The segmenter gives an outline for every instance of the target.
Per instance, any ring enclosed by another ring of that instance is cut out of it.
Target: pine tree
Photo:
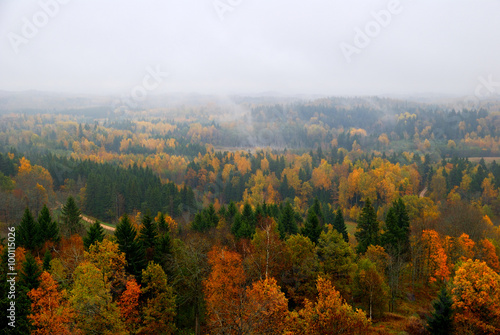
[[[298,228],[296,223],[294,210],[291,204],[287,202],[284,207],[281,213],[278,224],[278,229],[280,234],[280,238],[283,239],[288,235],[298,234]]]
[[[19,279],[19,285],[26,288],[28,292],[29,291],[34,288],[38,287],[40,283],[39,278],[42,272],[39,267],[35,259],[31,254],[32,253],[27,253],[25,262],[23,263],[23,267],[20,274]]]
[[[139,239],[145,251],[146,255],[146,259],[148,262],[154,260],[156,257],[157,246],[158,240],[158,233],[157,229],[156,224],[150,216],[147,213],[142,220],[142,227],[139,234]]]
[[[322,230],[319,224],[319,220],[315,212],[316,211],[309,209],[308,214],[306,222],[301,232],[301,234],[307,237],[313,242],[317,244],[320,235]]]
[[[119,245],[120,251],[125,253],[125,255],[127,262],[127,271],[139,278],[140,278],[142,270],[145,268],[145,258],[144,251],[140,242],[136,239],[137,233],[126,213],[121,219],[115,230],[115,236]]]
[[[409,218],[403,201],[400,199],[393,202],[393,206],[389,209],[386,217],[385,230],[381,237],[381,243],[388,252],[394,256],[408,255],[410,247],[409,237],[410,233],[409,226]]]
[[[22,219],[20,224],[18,228],[16,237],[18,238],[17,242],[17,246],[22,246],[29,250],[33,250],[39,246],[40,239],[39,238],[39,228],[33,217],[29,208],[26,208]]]
[[[40,234],[41,240],[42,238],[42,243],[49,241],[58,242],[60,239],[58,226],[56,222],[52,220],[49,210],[46,205],[44,205],[38,216],[38,223]]]
[[[96,220],[89,228],[86,235],[83,240],[84,246],[87,251],[91,245],[97,242],[102,242],[105,236],[105,233],[103,228],[98,220]]]
[[[367,199],[360,215],[358,222],[358,231],[354,234],[358,242],[357,251],[359,253],[365,253],[369,245],[378,245],[379,241],[379,225],[374,207],[372,205],[370,199]]]
[[[342,235],[345,242],[349,243],[349,239],[347,230],[341,209],[339,208],[336,212],[334,221],[333,225],[334,229]]]
[[[150,216],[147,213],[142,220],[142,227],[139,234],[139,239],[143,245],[146,249],[155,247],[157,241],[158,233],[157,229],[156,224]]]
[[[202,213],[204,212],[198,212],[195,216],[193,222],[192,220],[191,227],[192,229],[197,231],[202,232],[208,229],[208,225],[203,214]]]
[[[231,232],[235,237],[239,237],[237,235],[241,226],[242,222],[241,214],[238,212],[236,212],[233,222],[233,223],[231,226]]]
[[[29,334],[33,328],[31,322],[27,317],[31,312],[31,300],[29,299],[27,294],[30,290],[38,288],[40,281],[40,276],[42,272],[38,266],[34,257],[29,253],[27,253],[26,258],[19,276],[16,295],[16,326],[14,334]]]
[[[403,255],[408,255],[410,248],[410,221],[409,216],[404,203],[402,199],[400,198],[393,203],[393,208],[394,206],[398,227],[399,227],[401,244],[401,251]]]
[[[216,212],[213,204],[211,204],[205,209],[204,213],[205,219],[209,228],[213,227],[217,227],[217,226],[219,222],[219,217]]]
[[[47,249],[44,255],[43,264],[43,270],[48,271],[50,270],[50,263],[52,259],[51,252]]]
[[[322,228],[324,226],[324,222],[325,222],[323,213],[320,202],[319,201],[317,197],[315,197],[313,203],[313,204],[310,209],[311,210],[313,210],[316,214],[318,218],[319,222],[319,224]]]
[[[81,213],[79,208],[78,208],[74,199],[71,195],[67,200],[66,204],[63,207],[61,211],[61,217],[63,225],[65,232],[68,237],[74,234],[80,234],[83,230],[83,226],[80,220]]]
[[[164,232],[169,230],[169,227],[167,223],[166,222],[164,214],[160,212],[158,215],[158,228],[159,232]]]
[[[440,292],[437,298],[433,303],[434,310],[428,320],[427,330],[433,335],[444,335],[453,334],[453,301],[451,297],[448,293],[445,287],[443,287]]]

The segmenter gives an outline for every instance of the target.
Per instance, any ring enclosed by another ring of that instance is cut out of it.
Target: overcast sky
[[[0,90],[15,91],[32,90],[103,94],[128,92],[138,86],[154,93],[183,92],[234,94],[252,94],[269,91],[290,94],[364,95],[387,94],[419,94],[426,93],[471,95],[480,83],[480,76],[500,83],[500,1],[424,0],[379,1],[375,0],[144,0],[46,0],[38,1],[0,0]]]

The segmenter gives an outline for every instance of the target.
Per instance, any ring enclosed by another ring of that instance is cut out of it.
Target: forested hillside
[[[0,209],[2,270],[0,288],[1,308],[7,310],[11,259],[15,259],[16,285],[16,331],[20,334],[334,334],[342,332],[350,334],[440,334],[443,329],[466,334],[496,334],[500,332],[500,148],[500,107],[493,102],[478,109],[456,110],[449,106],[378,98],[331,98],[272,102],[240,97],[228,103],[208,102],[143,110],[97,107],[74,110],[3,110],[0,114]],[[0,327],[5,330],[9,321],[3,317]],[[8,238],[15,229],[15,242]]]

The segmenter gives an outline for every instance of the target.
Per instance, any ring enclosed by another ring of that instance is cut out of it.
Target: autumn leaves
[[[288,312],[288,300],[280,289],[275,279],[271,277],[264,278],[245,286],[247,280],[240,255],[223,247],[215,247],[208,253],[208,260],[212,267],[210,275],[203,283],[207,306],[208,327],[210,332],[216,334],[335,334],[341,333],[350,334],[363,334],[367,329],[369,322],[364,312],[354,309],[345,302],[329,280],[319,277],[317,281],[317,288],[318,294],[316,302],[305,300],[304,308],[292,312]]]

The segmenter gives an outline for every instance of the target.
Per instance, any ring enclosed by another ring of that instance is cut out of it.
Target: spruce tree
[[[358,231],[354,234],[358,242],[357,251],[359,254],[365,253],[369,245],[379,245],[379,225],[374,207],[373,207],[369,198],[366,201],[359,218],[358,223]]]
[[[145,258],[144,251],[140,242],[136,239],[137,235],[137,232],[127,215],[125,214],[121,219],[115,230],[115,236],[119,246],[119,251],[124,252],[127,262],[127,271],[139,278],[140,278],[142,270],[145,268]]]
[[[238,212],[236,212],[233,222],[233,223],[231,226],[231,232],[235,237],[239,237],[238,234],[239,230],[241,226],[242,222],[241,214]]]
[[[208,229],[208,225],[203,214],[202,213],[204,212],[199,212],[195,215],[194,219],[191,224],[191,228],[199,232],[202,232]]]
[[[453,302],[451,297],[448,293],[445,287],[443,287],[440,292],[437,298],[433,303],[434,310],[428,320],[427,330],[433,335],[444,335],[453,334],[453,310],[452,308]]]
[[[73,197],[69,196],[66,203],[63,207],[61,211],[61,218],[66,235],[68,237],[74,234],[80,234],[83,230],[83,226],[80,220],[81,213]]]
[[[217,226],[219,222],[219,217],[216,212],[213,204],[210,204],[204,211],[205,220],[207,224],[208,228],[214,227],[218,227]]]
[[[98,220],[96,220],[89,228],[86,235],[83,240],[84,246],[87,251],[91,245],[97,242],[102,242],[105,236],[105,233],[103,228]]]
[[[34,257],[30,253],[26,253],[26,258],[19,276],[16,295],[16,326],[14,334],[29,334],[33,328],[30,321],[27,317],[31,312],[31,301],[27,295],[30,290],[38,288],[40,281],[40,276],[42,272],[39,267]]]
[[[49,210],[46,205],[44,205],[38,216],[38,224],[40,232],[40,236],[42,240],[42,243],[49,241],[57,242],[60,240],[59,229],[57,223],[53,221]]]
[[[169,230],[169,227],[167,223],[166,222],[165,217],[163,213],[159,212],[158,217],[158,222],[157,224],[159,232],[161,233]]]
[[[301,234],[309,238],[313,243],[317,244],[320,235],[322,230],[319,224],[319,220],[315,212],[316,211],[309,209],[307,219],[303,228],[302,229]]]
[[[142,227],[140,231],[139,238],[139,239],[142,243],[145,249],[146,248],[154,248],[156,244],[158,235],[156,224],[151,217],[147,214],[142,218]]]
[[[50,269],[50,263],[52,259],[51,253],[50,250],[47,249],[44,255],[43,264],[43,270],[45,271],[49,271]]]
[[[234,202],[232,201],[231,201],[228,206],[226,213],[227,217],[225,218],[230,220],[233,219],[238,212],[238,210]]]
[[[147,213],[142,220],[142,227],[139,234],[139,239],[143,247],[146,254],[146,260],[147,262],[157,259],[156,255],[158,239],[158,233],[156,223]]]
[[[388,252],[394,256],[408,255],[410,247],[409,237],[410,233],[409,226],[409,217],[402,199],[393,202],[393,206],[389,209],[386,217],[385,230],[381,237],[381,243]]]
[[[39,267],[34,257],[28,252],[21,271],[19,277],[19,285],[26,288],[28,291],[39,286],[40,282],[39,278],[42,272]]]
[[[317,197],[315,197],[313,203],[313,204],[310,209],[311,210],[313,210],[316,214],[318,218],[319,222],[319,224],[322,228],[324,226],[324,222],[325,222],[323,213],[320,202],[319,201]]]
[[[40,245],[40,239],[39,228],[33,217],[29,208],[26,208],[23,217],[19,226],[18,227],[16,236],[17,238],[17,246],[22,246],[29,250],[33,250]]]
[[[295,218],[295,213],[293,208],[290,202],[286,202],[286,203],[281,213],[278,224],[278,229],[280,234],[280,238],[283,239],[288,235],[298,234],[298,229],[297,224]]]
[[[340,233],[343,237],[344,241],[348,243],[349,239],[347,229],[341,209],[339,208],[336,212],[333,226],[335,230]]]
[[[395,211],[397,222],[399,228],[401,243],[402,248],[401,249],[402,254],[408,255],[410,251],[410,221],[408,213],[405,205],[402,199],[400,198],[394,202],[393,206]]]

